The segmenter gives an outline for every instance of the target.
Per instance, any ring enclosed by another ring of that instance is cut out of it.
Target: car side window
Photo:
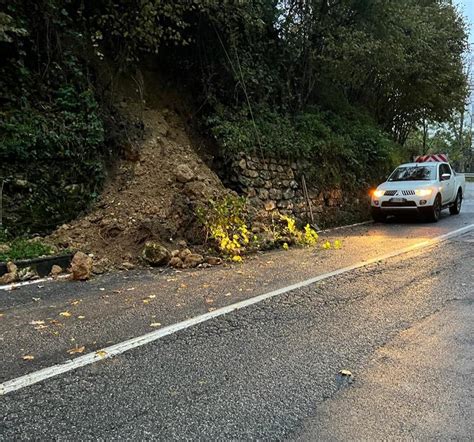
[[[440,179],[443,174],[448,174],[452,175],[452,172],[450,168],[447,164],[441,164],[440,167]]]

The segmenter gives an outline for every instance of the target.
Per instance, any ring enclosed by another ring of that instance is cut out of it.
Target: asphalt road
[[[468,233],[430,248],[400,256],[271,299],[177,333],[137,349],[0,397],[0,440],[25,439],[277,439],[326,440],[415,438],[428,439],[472,439],[474,435],[473,345],[474,257],[474,233]],[[35,286],[0,295],[2,345],[0,349],[2,381],[69,359],[65,349],[85,344],[87,351],[149,331],[150,321],[171,323],[300,279],[434,236],[474,222],[474,206],[469,198],[460,217],[445,216],[437,225],[407,222],[368,226],[338,232],[346,245],[343,250],[323,255],[300,251],[266,254],[239,268],[214,269],[198,272],[169,273],[143,272],[108,275],[86,284],[49,284],[39,289]],[[60,317],[61,327],[49,322],[66,308],[74,314],[69,318]],[[350,384],[336,376],[341,369],[351,370],[354,382]],[[33,320],[45,320],[48,328],[37,330],[29,323]],[[35,361],[22,361],[21,355],[35,353]],[[231,279],[239,271],[242,279]]]

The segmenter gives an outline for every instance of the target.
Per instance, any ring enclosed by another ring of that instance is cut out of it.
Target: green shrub
[[[351,115],[342,116],[331,112],[312,109],[294,116],[283,115],[263,108],[254,114],[254,120],[244,113],[224,113],[210,117],[208,121],[211,131],[223,152],[231,155],[239,152],[256,153],[261,155],[293,159],[304,158],[314,165],[313,170],[307,171],[309,179],[322,187],[331,187],[335,185],[365,186],[369,183],[376,182],[390,170],[398,147],[368,116],[354,110]]]

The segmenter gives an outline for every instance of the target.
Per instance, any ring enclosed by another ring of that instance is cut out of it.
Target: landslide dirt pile
[[[159,241],[172,248],[176,248],[176,244],[179,239],[184,239],[189,243],[198,242],[200,230],[195,215],[195,207],[199,202],[224,193],[226,190],[217,176],[204,162],[193,147],[190,139],[187,134],[183,120],[173,109],[157,106],[139,112],[144,125],[144,136],[141,142],[126,149],[128,159],[120,162],[114,177],[106,186],[100,198],[91,212],[81,219],[61,227],[49,237],[57,244],[94,254],[96,263],[103,267],[126,265],[139,262],[140,254],[146,241],[154,240]]]

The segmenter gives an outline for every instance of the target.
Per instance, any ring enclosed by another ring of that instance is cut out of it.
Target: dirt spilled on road
[[[207,200],[226,191],[218,177],[203,161],[186,130],[186,117],[176,104],[176,98],[161,93],[152,93],[147,99],[145,109],[130,99],[121,102],[124,111],[144,122],[144,139],[124,147],[125,159],[120,161],[115,174],[106,185],[97,203],[87,215],[71,223],[62,226],[49,237],[53,242],[62,246],[85,251],[94,254],[98,263],[104,267],[120,265],[125,262],[136,263],[146,240],[157,240],[171,245],[180,237],[191,243],[199,239],[200,233],[194,210],[199,201]]]

